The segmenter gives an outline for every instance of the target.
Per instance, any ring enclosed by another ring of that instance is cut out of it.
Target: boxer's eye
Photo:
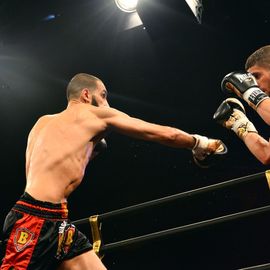
[[[107,97],[107,91],[103,91],[101,94],[102,98],[106,99]]]
[[[251,74],[256,78],[254,79],[259,79],[260,78],[260,74],[255,72]]]

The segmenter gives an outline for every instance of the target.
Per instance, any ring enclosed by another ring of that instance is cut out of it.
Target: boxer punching
[[[68,269],[99,270],[106,269],[102,262],[94,252],[91,245],[85,235],[80,232],[74,225],[69,222],[68,215],[67,200],[69,196],[82,181],[87,164],[93,157],[106,148],[106,142],[104,138],[111,132],[117,132],[138,139],[155,142],[171,147],[188,149],[194,158],[195,162],[201,166],[207,166],[208,161],[226,153],[226,147],[221,140],[208,138],[197,134],[193,135],[177,128],[147,122],[130,116],[116,109],[110,108],[107,99],[107,90],[101,80],[89,74],[79,73],[72,78],[67,87],[67,107],[61,112],[51,115],[45,115],[39,118],[29,133],[26,152],[26,184],[24,192],[14,206],[7,215],[3,228],[5,248],[5,255],[2,262],[1,270],[15,269],[22,270]]]

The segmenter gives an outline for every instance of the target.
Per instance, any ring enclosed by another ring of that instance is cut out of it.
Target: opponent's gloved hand
[[[226,145],[220,140],[216,139],[212,139],[207,137],[195,134],[196,135],[192,135],[195,139],[196,140],[195,145],[192,150],[193,158],[195,163],[199,166],[203,168],[208,168],[225,154],[228,152]]]
[[[223,92],[230,94],[235,94],[241,98],[243,98],[252,108],[256,110],[256,109],[261,102],[269,97],[259,88],[255,78],[251,73],[240,71],[236,71],[228,74],[224,77],[221,83],[221,88]]]
[[[248,119],[245,113],[245,109],[243,105],[238,99],[234,98],[229,98],[225,100],[224,100],[218,108],[213,117],[214,120],[228,129],[230,129],[234,131],[237,135],[239,137],[242,139],[250,132],[254,132],[258,133],[255,127],[252,122]]]

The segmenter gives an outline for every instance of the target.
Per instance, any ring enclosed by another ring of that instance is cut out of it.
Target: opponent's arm
[[[267,141],[259,135],[255,127],[251,121],[246,116],[244,107],[240,101],[234,98],[229,98],[224,100],[218,108],[213,117],[215,121],[222,125],[228,129],[232,129],[238,137],[243,140],[243,141],[250,151],[259,161],[266,165],[270,163],[270,142]]]
[[[244,143],[245,143],[249,150],[261,163],[265,165],[269,165],[270,163],[270,141],[265,140],[265,139],[258,134],[254,133],[248,133],[243,139]]]
[[[265,99],[264,101],[259,104],[257,108],[257,112],[264,121],[266,123],[269,125],[270,125],[270,99]]]

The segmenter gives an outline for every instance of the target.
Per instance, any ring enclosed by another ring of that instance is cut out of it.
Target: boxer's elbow
[[[270,126],[270,117],[268,114],[266,118],[263,114],[262,118],[267,125]]]
[[[264,165],[269,165],[270,163],[270,155],[268,154],[266,154],[264,155],[259,158],[260,162]]]
[[[258,160],[264,165],[269,165],[270,163],[270,152],[268,146],[266,149],[259,151],[261,152],[256,155],[256,153],[254,153]]]
[[[268,126],[270,126],[270,119],[268,119],[265,121]]]

